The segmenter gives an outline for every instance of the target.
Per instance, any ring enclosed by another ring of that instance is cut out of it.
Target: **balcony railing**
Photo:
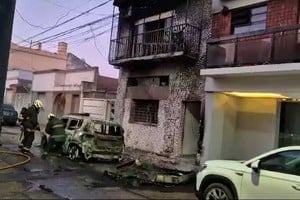
[[[180,25],[172,26],[168,28],[154,30],[139,34],[134,35],[130,37],[124,37],[116,39],[111,41],[110,52],[109,60],[111,64],[123,63],[131,60],[135,58],[146,57],[151,60],[155,58],[150,56],[169,57],[175,56],[179,53],[178,55],[185,55],[191,58],[196,59],[198,58],[200,45],[200,29],[194,26],[187,24],[182,24]]]
[[[274,64],[285,63],[300,62],[300,27],[298,24],[297,26],[274,29],[262,32],[259,32],[252,34],[238,36],[234,36],[230,38],[215,40],[210,41],[208,45],[207,62],[207,68],[224,67],[229,67],[244,66],[266,64]]]

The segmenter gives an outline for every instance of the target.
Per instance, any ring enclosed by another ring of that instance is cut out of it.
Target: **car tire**
[[[233,193],[230,190],[227,186],[221,183],[211,183],[204,191],[202,200],[203,199],[222,199],[227,200],[234,199]]]
[[[68,152],[68,156],[70,159],[71,160],[76,160],[80,159],[81,150],[80,149],[77,145],[71,145],[73,146],[69,146]]]

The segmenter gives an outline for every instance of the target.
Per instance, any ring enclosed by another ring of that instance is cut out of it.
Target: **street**
[[[29,163],[18,167],[0,171],[0,189],[1,199],[91,199],[196,199],[194,192],[194,183],[190,183],[186,185],[173,187],[157,186],[141,186],[135,188],[115,181],[103,174],[106,169],[112,167],[115,163],[91,162],[74,162],[64,157],[49,156],[46,160],[41,159],[41,151],[38,145],[40,141],[39,133],[36,133],[36,137],[32,149],[34,155]],[[19,131],[18,127],[3,127],[1,139],[3,144],[0,150],[7,150],[16,151],[19,140]],[[15,156],[0,154],[0,168],[18,162],[24,158],[16,158]]]

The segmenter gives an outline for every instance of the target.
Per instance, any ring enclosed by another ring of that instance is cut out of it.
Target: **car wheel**
[[[76,160],[80,158],[80,150],[78,146],[74,145],[73,145],[69,147],[69,152],[68,150],[69,156],[69,158],[72,160]]]
[[[225,185],[220,183],[212,183],[214,184],[210,184],[205,190],[203,194],[203,199],[208,200],[216,200],[214,199],[223,200],[227,200],[234,199],[233,195],[229,188]]]

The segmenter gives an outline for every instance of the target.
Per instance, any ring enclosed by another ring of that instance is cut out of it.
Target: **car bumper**
[[[16,123],[17,121],[17,117],[5,117],[4,115],[3,120],[3,122],[6,123]]]

